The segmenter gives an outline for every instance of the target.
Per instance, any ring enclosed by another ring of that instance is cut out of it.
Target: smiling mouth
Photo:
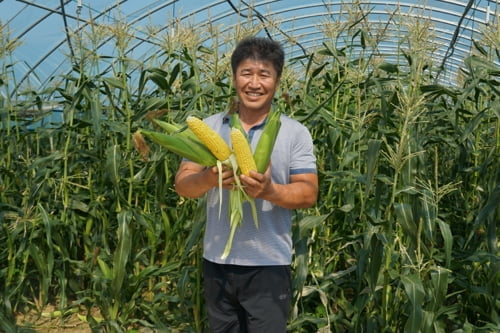
[[[259,97],[263,95],[260,93],[250,92],[245,93],[249,96],[254,97]]]

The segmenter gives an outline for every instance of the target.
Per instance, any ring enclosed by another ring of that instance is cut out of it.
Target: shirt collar
[[[251,130],[255,130],[260,128],[264,126],[267,121],[269,113],[264,120],[260,123],[256,125],[254,125],[251,129]],[[227,112],[223,117],[223,123],[226,124],[230,123],[231,112]]]

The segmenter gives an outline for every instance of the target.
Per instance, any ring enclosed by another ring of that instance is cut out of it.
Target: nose
[[[252,75],[250,79],[249,86],[252,88],[258,88],[260,84],[259,79],[257,75]]]

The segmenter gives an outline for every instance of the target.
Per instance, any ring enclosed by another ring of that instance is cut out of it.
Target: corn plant
[[[413,22],[394,13],[387,24],[376,26],[367,23],[367,8],[346,6],[342,14],[345,21],[326,22],[320,26],[328,40],[319,48],[290,61],[282,78],[281,94],[275,100],[281,111],[303,122],[311,131],[316,149],[320,182],[319,203],[313,208],[294,213],[293,239],[295,248],[293,267],[294,300],[289,332],[344,332],[389,331],[425,332],[498,331],[499,266],[498,253],[500,123],[499,118],[498,24],[486,27],[484,39],[475,41],[475,50],[465,61],[457,85],[447,86],[434,80],[439,69],[431,61],[434,49],[431,24],[423,17]],[[14,92],[9,53],[14,47],[5,31],[1,31],[0,84],[0,203],[0,265],[0,330],[8,332],[29,331],[37,324],[17,319],[16,314],[33,310],[42,315],[46,305],[53,304],[57,310],[49,314],[63,322],[75,314],[94,331],[117,332],[147,328],[163,331],[204,332],[207,328],[201,279],[201,241],[205,219],[204,202],[180,198],[173,189],[173,180],[180,158],[152,144],[147,160],[132,148],[131,135],[139,128],[155,128],[151,118],[181,123],[190,115],[202,116],[229,109],[233,95],[228,58],[216,45],[222,40],[229,44],[247,34],[258,32],[262,27],[245,20],[236,30],[222,34],[212,26],[208,36],[190,26],[177,25],[174,36],[158,27],[147,27],[152,37],[162,48],[148,59],[136,59],[127,51],[133,32],[124,21],[112,25],[93,23],[88,30],[75,31],[75,55],[68,58],[74,67],[42,92],[27,88]],[[399,27],[399,50],[396,61],[387,61],[379,45],[390,37],[388,24]],[[63,118],[47,127],[35,125],[48,114],[42,108],[44,100],[55,100]],[[115,43],[111,51],[100,47],[107,42]]]
[[[442,121],[456,118],[452,109],[470,110],[470,106],[462,105],[466,98],[457,99],[456,90],[436,85],[426,71],[432,65],[421,55],[434,49],[430,43],[425,51],[428,26],[417,21],[418,25],[409,30],[424,38],[410,41],[417,49],[401,50],[408,65],[397,65],[364,58],[355,60],[346,54],[355,44],[339,49],[332,43],[309,58],[307,70],[310,74],[303,95],[292,100],[306,102],[294,104],[295,116],[309,124],[317,143],[321,174],[320,210],[328,214],[325,225],[315,228],[315,232],[299,244],[311,243],[308,251],[302,247],[297,258],[297,271],[301,274],[294,320],[291,325],[294,330],[307,332],[318,329],[326,331],[446,331],[463,327],[472,328],[470,317],[457,320],[465,311],[489,318],[484,321],[494,323],[497,317],[493,302],[495,292],[489,289],[482,301],[487,311],[476,309],[465,310],[455,302],[459,290],[450,282],[459,277],[461,286],[465,286],[457,255],[463,251],[456,243],[463,233],[462,228],[468,221],[450,207],[448,199],[459,203],[457,196],[465,195],[462,180],[455,172],[449,173],[454,140],[464,136]],[[493,97],[493,103],[481,104],[478,116],[488,118],[484,123],[476,119],[474,126],[483,126],[491,132],[483,171],[495,179],[488,187],[492,199],[479,201],[487,204],[481,210],[490,220],[498,216],[498,209],[491,206],[497,198],[496,190],[498,173],[493,166],[498,164],[498,120],[492,115],[499,94],[488,87],[480,92]],[[492,251],[487,256],[489,281],[498,282],[496,246],[491,246]],[[490,62],[482,60],[481,82],[495,83],[496,67]],[[364,40],[377,41],[384,37],[370,35],[369,29],[353,23],[354,36],[364,36]],[[464,92],[474,91],[477,97],[478,89],[465,85]],[[493,324],[484,326],[486,331],[496,328]],[[489,240],[497,240],[494,232],[489,234]],[[303,268],[305,262],[309,263],[309,272]],[[470,209],[469,214],[476,215],[478,210]],[[459,105],[442,105],[459,101]],[[358,73],[365,68],[366,72],[360,77]],[[362,40],[358,45],[365,50]],[[479,259],[475,256],[468,259],[474,261]],[[475,233],[471,233],[469,239],[474,239]]]

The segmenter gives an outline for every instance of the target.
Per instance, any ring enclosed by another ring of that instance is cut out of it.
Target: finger
[[[242,185],[248,186],[252,186],[255,182],[255,180],[251,177],[244,175],[240,175],[240,181],[244,184]]]

